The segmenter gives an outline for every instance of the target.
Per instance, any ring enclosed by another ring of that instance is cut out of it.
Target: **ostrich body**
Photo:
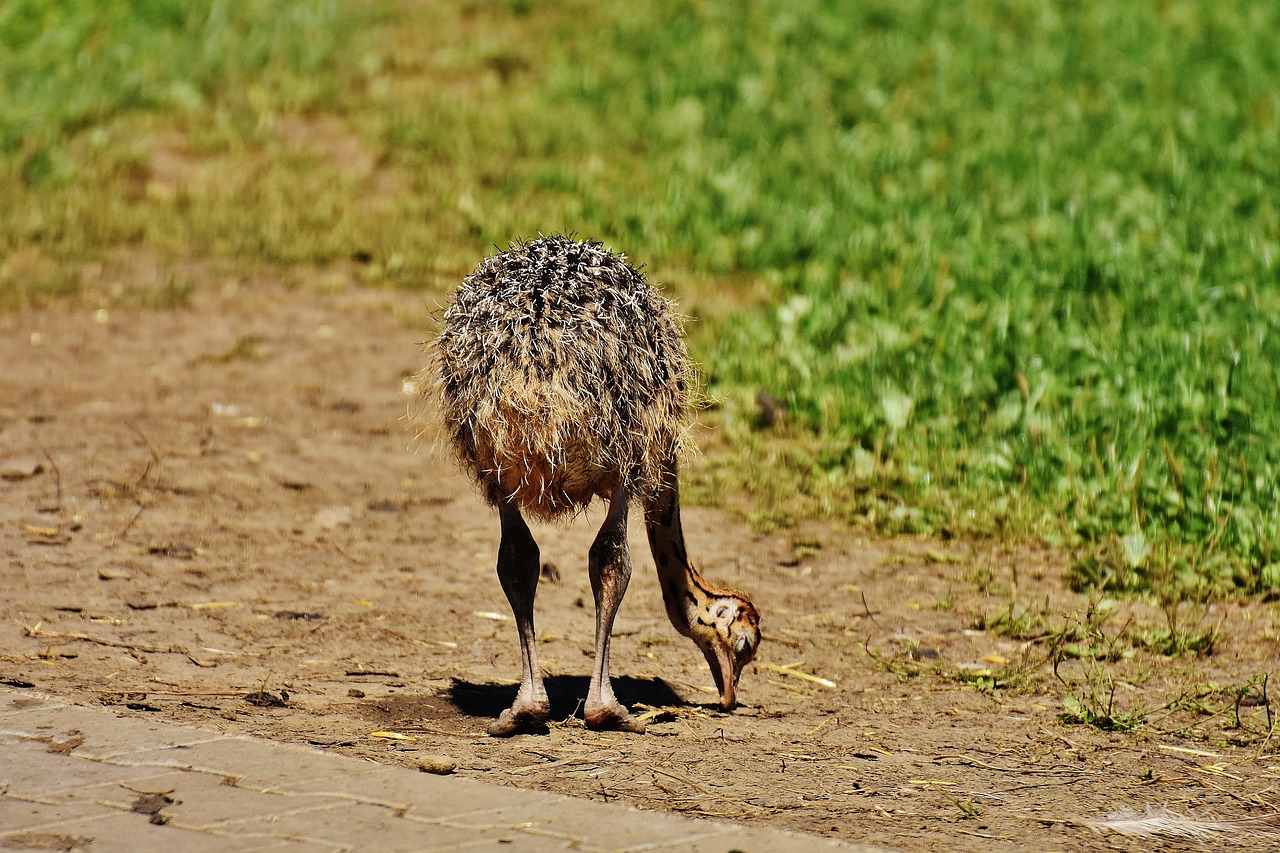
[[[757,611],[745,594],[708,586],[688,560],[680,522],[677,468],[691,396],[692,371],[679,325],[669,305],[624,258],[595,245],[554,236],[514,245],[484,261],[462,284],[447,309],[436,348],[444,419],[454,451],[489,503],[498,509],[502,529],[496,570],[516,620],[524,675],[515,701],[488,730],[499,737],[545,727],[550,709],[535,645],[534,600],[540,571],[539,550],[524,516],[550,521],[578,512],[598,496],[608,501],[608,513],[589,552],[589,573],[596,606],[595,664],[584,710],[588,726],[643,732],[645,727],[616,700],[609,679],[609,646],[613,623],[632,574],[626,534],[629,503],[641,504],[668,616],[675,628],[697,644],[709,663],[724,709],[734,707],[737,679],[760,645]]]

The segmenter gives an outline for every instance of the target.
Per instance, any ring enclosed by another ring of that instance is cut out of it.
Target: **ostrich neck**
[[[681,523],[677,488],[673,485],[663,491],[646,516],[646,526],[668,616],[674,627],[685,636],[689,636],[700,612],[719,592],[707,584],[688,559]]]

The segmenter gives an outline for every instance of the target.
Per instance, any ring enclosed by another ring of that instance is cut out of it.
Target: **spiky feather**
[[[512,244],[508,250],[485,259],[463,282],[444,312],[442,330],[435,346],[443,418],[455,453],[492,504],[510,500],[535,517],[548,519],[583,508],[595,496],[608,497],[619,484],[640,499],[654,494],[662,481],[664,462],[683,448],[693,375],[677,315],[625,256],[607,251],[599,244],[555,236]]]

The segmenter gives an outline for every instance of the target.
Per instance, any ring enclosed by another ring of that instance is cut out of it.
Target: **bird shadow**
[[[514,702],[519,686],[487,683],[476,683],[455,679],[445,697],[460,713],[477,718],[495,718]],[[642,704],[654,707],[683,706],[689,704],[665,681],[655,678],[644,679],[621,676],[611,679],[615,695],[624,706]],[[550,718],[554,721],[562,721],[579,714],[585,700],[590,680],[587,676],[558,675],[545,678],[545,684],[550,704]]]

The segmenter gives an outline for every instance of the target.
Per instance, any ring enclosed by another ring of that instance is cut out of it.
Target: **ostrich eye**
[[[727,620],[730,616],[730,609],[729,605],[725,603],[721,603],[717,608],[715,612],[715,619],[718,621],[722,621]]]

